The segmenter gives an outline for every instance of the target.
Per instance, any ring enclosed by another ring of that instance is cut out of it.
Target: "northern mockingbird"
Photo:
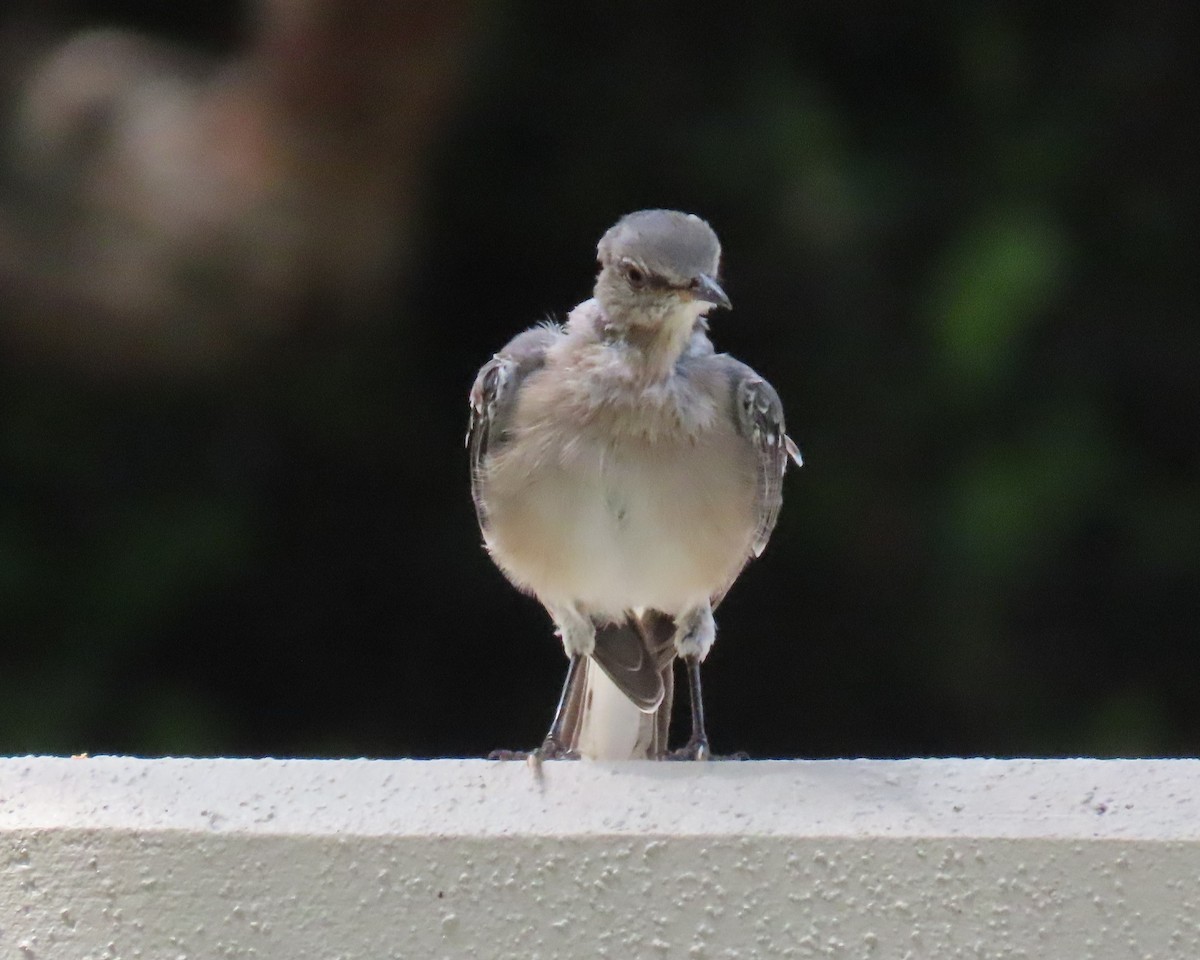
[[[511,582],[538,598],[553,619],[571,663],[553,722],[535,757],[708,759],[708,754],[699,669],[715,638],[713,611],[750,558],[761,554],[776,522],[787,458],[802,462],[786,431],[776,390],[744,363],[713,350],[704,313],[731,304],[717,281],[721,247],[713,230],[699,217],[663,209],[628,214],[606,233],[597,247],[600,267],[592,298],[575,307],[563,326],[548,322],[519,334],[482,367],[471,391],[468,439],[474,502],[487,551]],[[670,755],[666,751],[675,657],[687,665],[693,731],[685,747]]]

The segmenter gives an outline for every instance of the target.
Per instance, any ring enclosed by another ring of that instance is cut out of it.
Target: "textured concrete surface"
[[[462,761],[141,760],[103,757],[90,759],[18,758],[0,760],[0,957],[18,960],[224,960],[386,960],[390,958],[756,958],[761,957],[922,958],[1200,958],[1200,761],[1022,761],[968,760],[773,762],[713,764],[549,764],[540,783],[526,765]]]

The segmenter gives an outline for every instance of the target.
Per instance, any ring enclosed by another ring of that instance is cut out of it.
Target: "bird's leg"
[[[678,760],[744,761],[749,759],[749,755],[742,750],[731,754],[715,755],[711,753],[706,731],[700,679],[700,657],[685,657],[684,662],[687,671],[691,706],[692,733],[687,743],[682,747],[665,755],[665,759]]]
[[[549,759],[579,759],[579,754],[564,741],[564,732],[577,688],[586,678],[585,664],[595,647],[595,628],[589,616],[573,605],[546,605],[555,622],[569,660],[569,665],[552,723],[541,746],[532,751],[494,750],[489,755],[489,759],[506,760],[531,760],[536,764]]]
[[[535,758],[540,760],[555,759],[579,759],[579,754],[566,746],[563,740],[563,733],[567,712],[575,687],[585,675],[582,670],[587,658],[581,654],[573,654],[570,658],[568,670],[550,728],[542,745],[534,752]]]
[[[683,747],[665,754],[665,759],[678,760],[738,760],[749,759],[744,753],[716,757],[711,753],[706,730],[700,674],[700,666],[715,639],[715,623],[710,605],[706,603],[702,606],[691,609],[677,619],[677,628],[673,639],[677,655],[683,660],[687,673],[691,710],[692,731],[689,739]]]
[[[543,743],[533,754],[533,760],[554,759],[579,759],[579,754],[564,739],[564,732],[573,704],[583,692],[575,688],[586,681],[586,662],[595,649],[596,639],[595,626],[590,616],[576,604],[560,605],[547,603],[547,608],[556,624],[558,633],[570,662],[567,674],[551,726]]]
[[[692,731],[690,737],[685,746],[669,754],[670,759],[687,760],[707,760],[712,757],[706,732],[700,674],[700,656],[690,655],[683,658],[687,674],[690,703]]]
[[[563,741],[564,727],[568,710],[574,694],[574,688],[582,681],[585,674],[582,668],[586,660],[585,655],[577,654],[570,657],[567,673],[551,725],[541,746],[532,751],[525,751],[502,749],[493,750],[487,757],[492,760],[530,760],[539,764],[542,760],[561,759],[579,759],[579,754],[567,747]]]
[[[669,759],[692,760],[710,760],[710,752],[705,725],[702,691],[700,676],[700,665],[715,639],[715,623],[710,605],[706,603],[701,607],[693,608],[678,618],[674,642],[677,653],[684,662],[687,674],[691,712],[692,729],[690,738],[684,747],[667,754]]]

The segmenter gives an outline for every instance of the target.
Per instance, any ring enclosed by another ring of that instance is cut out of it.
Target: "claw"
[[[706,761],[711,759],[711,752],[707,739],[693,737],[682,747],[676,750],[668,752],[664,757],[669,760],[690,761]]]
[[[551,727],[542,745],[532,751],[518,751],[503,749],[492,750],[487,759],[505,761],[522,760],[539,770],[543,760],[577,760],[581,758],[579,753],[566,747],[562,741],[564,725],[569,701],[578,684],[582,682],[585,675],[583,668],[585,657],[581,655],[572,655],[567,673]]]
[[[580,754],[576,751],[567,748],[554,738],[547,737],[541,746],[532,753],[538,761],[549,760],[580,760]]]
[[[537,749],[525,751],[521,750],[497,749],[492,751],[488,754],[487,759],[497,761],[523,761],[538,764],[546,760],[580,760],[580,754],[576,751],[570,750],[558,741],[548,737]]]
[[[700,741],[690,740],[685,746],[676,750],[665,752],[659,759],[671,761],[709,761],[713,762],[734,761],[746,761],[751,758],[746,751],[737,751],[730,754],[718,755],[712,753],[707,740]]]
[[[488,761],[522,761],[527,759],[530,755],[530,751],[522,751],[506,749],[494,749],[487,756]]]

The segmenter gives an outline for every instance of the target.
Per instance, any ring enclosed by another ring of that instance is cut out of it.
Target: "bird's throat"
[[[639,371],[646,382],[656,382],[665,380],[671,376],[680,357],[690,341],[700,311],[689,306],[669,312],[660,322],[650,325],[631,324],[623,330],[625,342],[635,350]]]

